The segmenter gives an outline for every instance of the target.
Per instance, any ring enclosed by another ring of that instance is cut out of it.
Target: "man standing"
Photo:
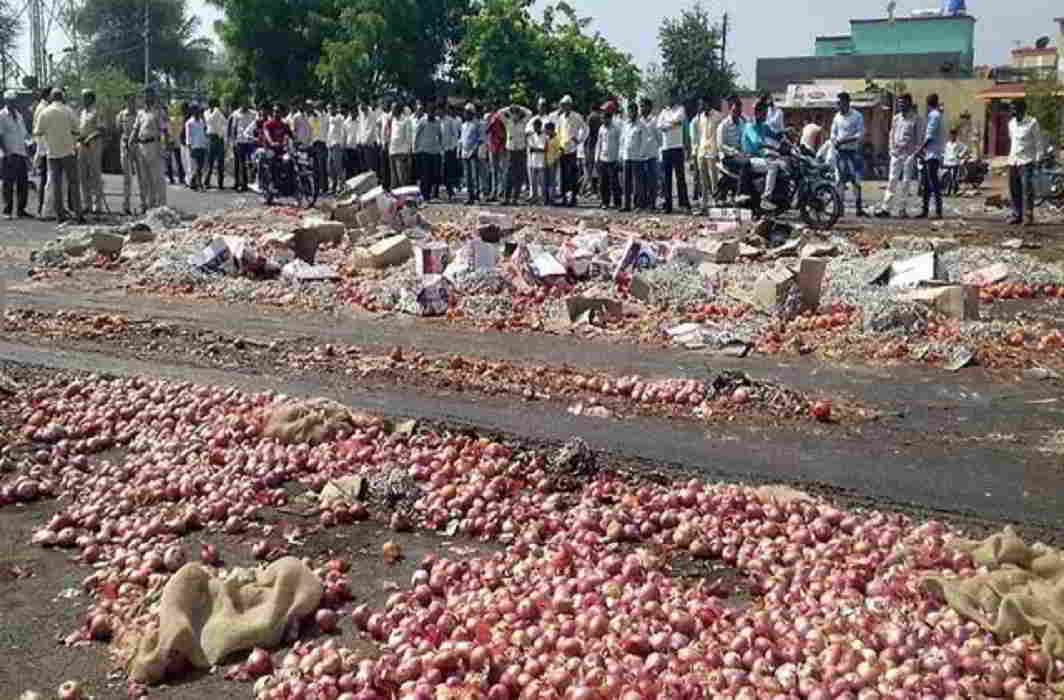
[[[660,155],[662,143],[662,134],[653,115],[654,103],[648,98],[644,98],[641,102],[641,118],[643,122],[643,129],[644,167],[642,167],[644,200],[639,207],[649,211],[656,211],[659,186],[659,177]]]
[[[576,206],[579,186],[578,152],[587,135],[587,126],[583,117],[572,109],[573,101],[571,95],[564,95],[559,104],[559,110],[552,119],[557,128],[562,150],[560,163],[561,175],[561,206]]]
[[[381,183],[385,189],[391,189],[399,185],[392,185],[391,166],[388,150],[391,138],[391,132],[393,121],[392,109],[391,104],[382,102],[378,118],[378,144],[377,148],[378,170]]]
[[[392,173],[392,187],[401,187],[411,184],[411,178],[413,139],[413,125],[412,118],[403,114],[403,106],[397,101],[392,107],[392,117],[388,147],[389,157]]]
[[[860,112],[851,108],[851,101],[849,93],[841,92],[838,97],[838,111],[834,118],[831,129],[831,138],[837,154],[837,178],[840,197],[844,200],[846,183],[852,183],[855,191],[856,205],[856,216],[861,217],[867,216],[863,208],[862,191],[863,156],[862,151],[865,130],[864,119]]]
[[[328,121],[327,138],[327,145],[329,152],[329,162],[330,188],[332,192],[339,192],[344,179],[345,167],[346,139],[346,127],[344,118],[337,104],[331,104]]]
[[[359,109],[356,105],[345,107],[344,132],[345,130],[344,180],[348,179],[364,171],[363,163],[359,157],[359,142],[360,128]]]
[[[213,98],[208,101],[208,109],[205,114],[207,142],[207,156],[206,177],[204,183],[204,188],[209,190],[212,173],[217,165],[218,179],[218,190],[224,190],[225,139],[227,127],[227,118],[217,99]]]
[[[138,147],[138,158],[137,165],[143,211],[166,205],[166,192],[163,172],[162,125],[156,96],[152,88],[147,88],[144,94],[144,106],[139,113],[133,129],[133,138]]]
[[[695,121],[697,136],[697,148],[695,158],[697,171],[699,176],[702,197],[701,210],[703,214],[708,213],[710,203],[714,200],[717,187],[718,133],[718,128],[723,116],[719,110],[714,108],[714,98],[706,97],[702,102],[702,107],[698,116]]]
[[[597,146],[594,160],[597,165],[601,204],[604,209],[616,208],[620,209],[622,205],[618,163],[620,158],[621,138],[621,127],[615,122],[616,104],[611,101],[604,106],[602,112],[602,121],[597,137]]]
[[[659,112],[657,126],[662,136],[661,161],[664,177],[663,185],[664,193],[664,212],[669,215],[673,210],[672,185],[675,174],[679,208],[687,210],[691,209],[687,188],[684,158],[684,144],[683,131],[687,120],[686,109],[677,95],[673,94],[672,105]]]
[[[920,145],[921,132],[919,119],[911,94],[904,94],[898,99],[897,112],[892,121],[890,136],[890,155],[889,178],[882,206],[875,216],[886,219],[894,214],[894,204],[900,186],[900,218],[908,218],[907,206],[911,193],[911,186],[916,178],[916,168],[915,155]]]
[[[949,139],[944,148],[943,165],[945,174],[949,175],[948,186],[943,195],[947,196],[956,196],[960,188],[962,166],[970,157],[968,147],[958,139],[959,132],[956,128],[949,131]]]
[[[83,107],[80,117],[79,131],[81,135],[78,158],[79,176],[84,194],[83,203],[85,210],[91,213],[102,214],[106,211],[102,175],[102,156],[103,134],[96,104],[96,94],[88,89],[82,93]]]
[[[69,196],[74,210],[72,214],[78,223],[85,223],[80,200],[80,188],[76,163],[75,148],[78,135],[78,121],[73,111],[66,106],[63,91],[56,89],[52,91],[50,103],[40,114],[34,129],[34,135],[43,140],[46,148],[49,171],[49,180],[53,183],[52,202],[57,220],[61,222],[67,220],[68,216],[63,198],[64,183],[69,190]]]
[[[490,111],[484,116],[487,132],[487,141],[490,177],[492,187],[486,198],[487,202],[495,202],[503,197],[508,169],[507,128],[501,119],[495,111]]]
[[[13,91],[7,91],[3,97],[3,107],[0,111],[0,156],[2,156],[2,166],[4,214],[7,219],[19,218],[32,218],[26,210],[28,193],[28,175],[27,142],[28,132],[22,115],[15,102],[18,94]]]
[[[463,165],[466,185],[466,204],[471,205],[479,201],[478,190],[478,152],[483,139],[483,128],[481,120],[477,117],[475,108],[472,103],[465,104],[464,117],[459,134],[459,156]]]
[[[620,145],[620,157],[624,164],[624,202],[622,212],[632,212],[633,202],[636,208],[642,208],[645,197],[644,191],[645,179],[643,172],[645,165],[645,125],[639,116],[639,107],[633,98],[628,105],[628,118],[622,126]]]
[[[531,110],[515,104],[498,111],[495,116],[504,126],[506,130],[506,144],[508,163],[508,171],[503,204],[508,205],[516,203],[524,186],[528,169],[527,160],[527,130],[528,122],[531,116]]]
[[[435,113],[435,106],[430,103],[427,113],[424,117],[416,121],[414,129],[414,146],[415,168],[418,175],[423,199],[427,202],[438,195],[440,177],[442,169],[443,137],[441,125]]]
[[[449,199],[453,199],[460,176],[459,151],[459,143],[461,132],[461,123],[451,111],[446,102],[441,102],[440,109],[440,119],[443,141],[443,181],[447,191]]]
[[[248,127],[256,121],[254,115],[245,104],[241,103],[230,115],[227,126],[227,135],[229,143],[233,144],[234,168],[234,191],[243,192],[248,191],[248,165],[253,147],[253,137],[247,134]]]
[[[1022,224],[1029,227],[1034,224],[1034,193],[1033,180],[1035,166],[1045,149],[1045,142],[1039,123],[1036,118],[1027,114],[1025,100],[1017,99],[1011,105],[1012,117],[1008,125],[1011,144],[1008,160],[1010,191],[1013,209],[1013,216],[1008,223],[1012,225]]]
[[[185,124],[185,145],[189,150],[194,169],[190,185],[191,190],[199,190],[203,185],[202,178],[205,164],[208,144],[207,139],[206,126],[201,108],[197,105],[191,107],[192,112]]]
[[[583,183],[582,190],[592,197],[599,192],[597,185],[597,178],[598,174],[595,162],[596,158],[599,133],[603,123],[603,115],[598,108],[590,110],[587,120],[587,135],[580,153],[583,161]]]
[[[135,146],[132,142],[134,124],[137,116],[136,105],[136,94],[130,93],[127,97],[125,106],[116,117],[116,129],[119,135],[121,168],[123,176],[123,213],[128,216],[132,214],[131,200],[132,192],[132,179],[136,171],[134,150]]]
[[[933,196],[935,201],[937,219],[942,219],[942,197],[940,179],[940,169],[944,152],[945,142],[944,127],[942,115],[939,105],[939,97],[935,92],[927,97],[927,123],[924,142],[917,155],[925,158],[923,204],[922,213],[916,218],[927,218],[929,214],[930,201]]]
[[[362,171],[374,171],[379,177],[377,158],[377,148],[379,141],[379,116],[371,101],[361,105],[361,112],[359,116],[359,134],[358,139],[360,160],[362,164]]]
[[[38,200],[37,217],[42,218],[53,218],[55,213],[51,208],[52,199],[49,189],[51,185],[48,176],[47,146],[41,138],[34,138],[36,149],[34,154],[35,168],[38,178]],[[51,99],[52,87],[46,87],[41,90],[40,97],[34,108],[31,127],[35,135],[39,116],[50,103]]]
[[[328,189],[327,167],[328,151],[326,140],[327,129],[326,125],[327,115],[322,109],[320,103],[308,103],[307,115],[311,128],[311,150],[314,167],[314,174],[319,193],[325,193]]]

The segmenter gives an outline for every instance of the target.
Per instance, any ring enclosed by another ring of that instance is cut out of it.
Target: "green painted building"
[[[967,15],[898,18],[893,22],[887,19],[856,19],[850,21],[851,31],[849,35],[816,37],[814,55],[820,57],[860,55],[881,55],[947,53],[960,53],[964,58],[964,64],[957,68],[971,70],[974,59],[974,36],[975,18]]]

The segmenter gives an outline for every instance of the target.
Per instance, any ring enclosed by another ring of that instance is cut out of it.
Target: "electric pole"
[[[729,29],[728,22],[728,14],[726,11],[723,16],[721,49],[720,66],[722,72],[726,70],[726,52],[728,29]]]

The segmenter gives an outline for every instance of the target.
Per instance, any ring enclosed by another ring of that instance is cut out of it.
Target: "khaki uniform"
[[[137,117],[136,111],[125,108],[118,113],[116,120],[116,127],[120,135],[120,145],[121,165],[123,176],[123,211],[131,211],[132,179],[136,171],[136,144],[132,143],[133,130]],[[141,195],[143,207],[143,190]]]
[[[139,111],[133,130],[134,138],[138,146],[138,156],[137,167],[143,210],[164,206],[166,202],[166,193],[163,170],[163,150],[161,118],[157,109],[144,108]]]
[[[93,109],[83,109],[80,116],[79,130],[82,137],[78,155],[79,179],[82,187],[83,205],[86,211],[100,213],[106,211],[102,174],[102,155],[103,145],[102,130],[97,110]]]

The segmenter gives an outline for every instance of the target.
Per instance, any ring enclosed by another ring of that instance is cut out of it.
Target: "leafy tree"
[[[150,61],[153,79],[162,79],[176,86],[192,84],[203,76],[210,53],[210,41],[199,36],[199,18],[189,14],[185,0],[84,0],[70,11],[69,22],[77,34],[88,39],[80,68],[91,73],[101,73],[113,67],[131,80],[142,81],[144,74],[144,23],[145,1],[148,5]]]
[[[669,89],[682,100],[693,100],[706,95],[724,97],[735,88],[736,72],[733,64],[721,65],[721,27],[712,21],[702,3],[697,2],[690,8],[682,11],[678,18],[666,18],[660,27],[658,35],[662,61],[662,67]]]
[[[1064,87],[1054,75],[1043,79],[1029,82],[1026,87],[1028,110],[1038,121],[1048,143],[1057,146],[1064,144]]]
[[[660,106],[668,103],[671,90],[671,85],[660,64],[651,63],[643,70],[639,93],[641,97],[649,98],[654,104]]]
[[[16,49],[22,25],[20,18],[21,12],[13,7],[9,0],[0,0],[0,50],[5,55],[9,55]]]
[[[312,96],[321,91],[316,69],[322,57],[323,45],[339,36],[339,0],[207,0],[213,5],[224,11],[224,18],[215,26],[227,50],[233,75],[255,98],[287,98]]]
[[[563,2],[546,8],[541,22],[537,22],[530,14],[531,0],[484,0],[478,13],[467,18],[465,36],[457,51],[458,73],[477,94],[493,102],[530,104],[540,94],[556,100],[564,93],[570,93],[581,111],[597,105],[610,96],[632,93],[639,84],[639,73],[630,56],[617,50],[598,33],[587,34],[590,19],[578,17],[571,7]]]

